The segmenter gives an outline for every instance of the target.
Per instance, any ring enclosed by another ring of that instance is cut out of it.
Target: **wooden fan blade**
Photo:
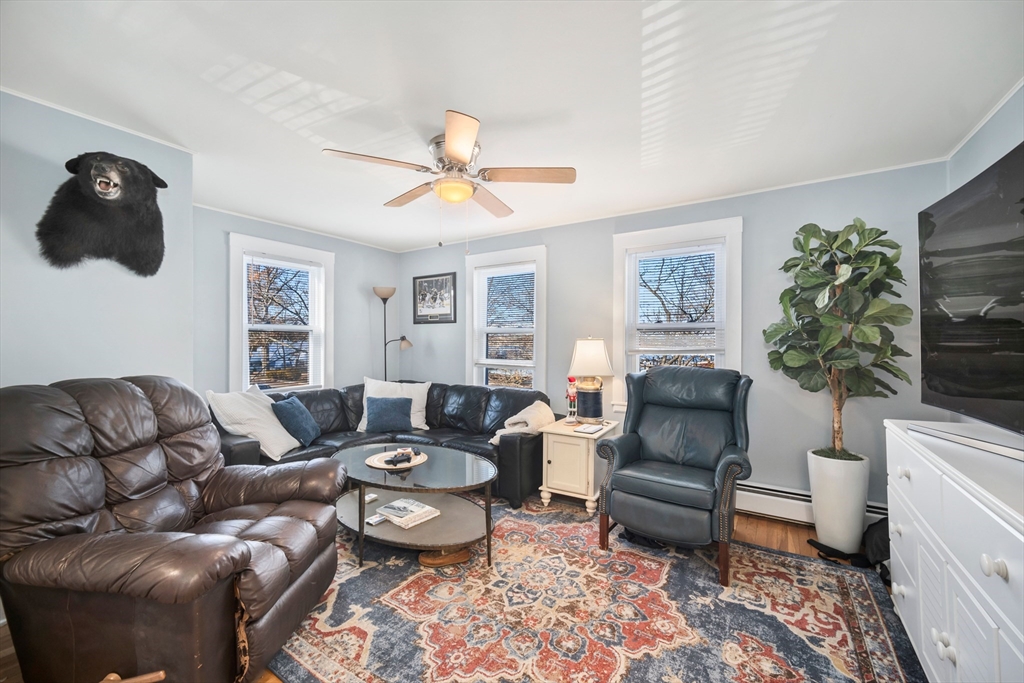
[[[481,185],[477,184],[475,192],[472,199],[495,216],[499,218],[506,217],[512,214],[513,210],[505,204],[494,195]]]
[[[484,168],[477,173],[481,180],[492,182],[519,182],[542,183],[555,183],[570,184],[576,181],[576,170],[571,167],[506,167],[502,168]]]
[[[421,185],[403,194],[384,204],[387,207],[400,207],[405,205],[425,194],[429,193],[431,189],[432,183],[428,182]]]
[[[449,109],[446,113],[445,128],[445,156],[452,160],[465,165],[470,163],[480,124],[479,120],[465,114]]]
[[[329,156],[353,160],[373,163],[408,169],[420,172],[433,172],[434,169],[418,164],[379,157],[332,149],[323,149],[322,153]]]

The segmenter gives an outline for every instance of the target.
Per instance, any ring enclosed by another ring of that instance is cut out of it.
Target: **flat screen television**
[[[979,175],[919,214],[922,374],[922,402],[1024,434],[1024,142]]]

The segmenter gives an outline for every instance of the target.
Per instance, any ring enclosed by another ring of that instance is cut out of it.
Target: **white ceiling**
[[[946,157],[1024,75],[1024,2],[517,2],[15,2],[0,2],[0,86],[194,150],[194,202],[400,251],[436,244],[440,220],[447,240],[545,227]],[[576,185],[493,184],[488,187],[516,211],[511,217],[496,220],[475,204],[442,207],[432,194],[396,210],[381,205],[425,180],[415,172],[323,157],[323,146],[429,164],[426,142],[441,131],[448,107],[480,118],[481,166],[570,165],[579,169]]]

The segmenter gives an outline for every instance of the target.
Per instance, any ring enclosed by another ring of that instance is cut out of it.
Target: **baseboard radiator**
[[[810,492],[753,483],[742,482],[737,484],[737,497],[736,506],[738,511],[812,525],[814,520]],[[882,503],[868,501],[866,523],[872,523],[887,515],[887,506]]]

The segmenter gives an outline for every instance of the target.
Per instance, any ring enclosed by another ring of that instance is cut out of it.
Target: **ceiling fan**
[[[433,157],[433,168],[419,164],[332,149],[322,149],[324,155],[397,167],[442,176],[435,180],[423,184],[383,204],[387,207],[401,207],[432,190],[441,200],[451,203],[460,203],[471,199],[498,218],[510,216],[514,212],[479,182],[517,182],[570,184],[575,182],[576,170],[571,167],[518,167],[476,168],[476,161],[481,148],[476,138],[480,123],[476,118],[448,109],[445,120],[445,132],[431,139],[428,148]]]

